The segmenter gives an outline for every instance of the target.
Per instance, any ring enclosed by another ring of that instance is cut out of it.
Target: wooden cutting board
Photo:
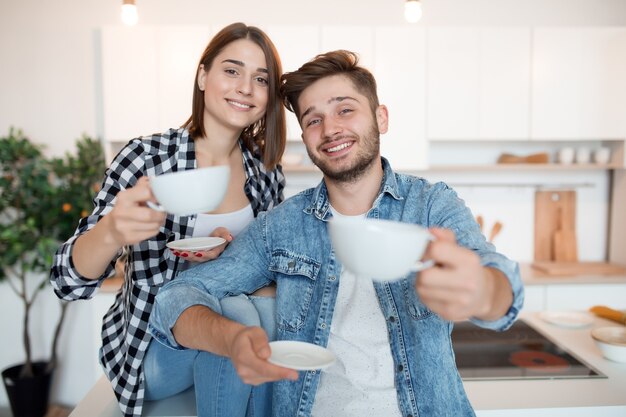
[[[575,226],[576,214],[576,191],[536,191],[535,196],[534,261],[555,261],[576,262],[578,258]]]
[[[622,275],[626,274],[626,267],[620,265],[602,262],[533,262],[531,267],[548,275],[557,276],[567,276],[590,275]]]

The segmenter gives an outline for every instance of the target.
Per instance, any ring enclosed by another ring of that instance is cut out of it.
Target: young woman
[[[154,298],[163,284],[176,278],[177,273],[193,262],[209,261],[218,257],[227,243],[212,250],[187,252],[171,251],[165,247],[168,242],[185,238],[211,235],[224,237],[228,242],[260,212],[271,209],[283,199],[284,178],[279,162],[285,147],[285,127],[284,110],[279,97],[280,61],[274,46],[264,32],[255,27],[235,23],[224,28],[212,39],[202,54],[194,82],[192,115],[181,128],[131,140],[115,158],[106,172],[102,187],[94,200],[95,208],[89,217],[81,219],[74,235],[57,250],[51,273],[51,281],[57,295],[65,300],[87,299],[93,297],[103,280],[111,274],[120,255],[126,254],[124,284],[103,321],[100,361],[112,384],[122,410],[126,416],[141,416],[143,399],[154,400],[177,394],[199,381],[211,390],[196,396],[199,415],[262,415],[269,407],[270,396],[264,386],[251,388],[240,381],[231,364],[225,359],[205,352],[172,350],[151,339],[147,328]],[[155,200],[150,190],[148,176],[224,164],[230,165],[230,181],[225,198],[214,212],[188,216],[167,215],[147,207],[146,202]],[[227,299],[222,302],[223,315],[248,325],[264,324],[271,339],[274,329],[272,289],[267,287],[252,295]]]

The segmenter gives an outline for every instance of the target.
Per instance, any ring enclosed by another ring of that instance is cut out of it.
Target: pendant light
[[[124,24],[128,26],[133,26],[137,24],[138,20],[138,14],[136,5],[134,0],[123,0],[121,11],[121,19]]]
[[[405,18],[407,22],[412,23],[416,23],[421,19],[422,15],[422,6],[420,0],[406,0],[405,4],[404,13]]]

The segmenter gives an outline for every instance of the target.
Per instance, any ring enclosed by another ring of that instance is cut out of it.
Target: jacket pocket
[[[313,295],[316,281],[320,270],[321,264],[310,257],[286,250],[279,249],[272,252],[269,269],[276,274],[277,290],[277,324],[280,329],[293,332],[299,331],[305,323]]]
[[[410,317],[416,320],[421,320],[430,317],[435,314],[423,304],[419,299],[416,292],[414,284],[414,280],[405,279],[401,281],[404,295],[406,308],[408,313]]]

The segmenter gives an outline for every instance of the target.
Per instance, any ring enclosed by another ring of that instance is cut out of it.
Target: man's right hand
[[[109,236],[111,243],[120,247],[135,244],[155,236],[164,222],[166,217],[166,213],[157,211],[149,208],[145,205],[146,201],[155,201],[154,197],[149,185],[149,181],[147,177],[141,177],[135,186],[121,191],[117,194],[116,201],[113,209],[105,218],[108,225]]]
[[[265,331],[259,327],[246,327],[237,333],[229,344],[229,355],[242,381],[247,384],[258,385],[267,382],[271,382],[285,379],[294,380],[298,380],[298,372],[292,369],[281,367],[270,363],[267,359],[271,356],[271,351]]]

